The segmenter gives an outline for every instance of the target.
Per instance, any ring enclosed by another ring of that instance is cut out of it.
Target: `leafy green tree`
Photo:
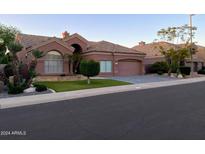
[[[165,48],[162,46],[159,47],[159,50],[161,54],[165,56],[165,58],[167,61],[169,69],[168,72],[169,76],[173,70],[173,68],[176,67],[176,70],[177,74],[180,73],[180,66],[184,63],[185,59],[186,58],[190,57],[190,42],[189,44],[190,38],[189,33],[190,27],[187,25],[183,25],[185,26],[175,27],[169,27],[166,29],[162,29],[157,32],[157,35],[161,38],[159,39],[164,40],[178,45],[174,45],[173,47]],[[192,28],[194,32],[197,28],[195,27],[192,27]],[[183,47],[180,45],[179,45],[180,43],[184,45]],[[193,31],[193,35],[195,34]]]
[[[100,70],[100,66],[99,62],[98,62],[91,60],[83,60],[82,62],[81,60],[80,67],[80,73],[85,76],[87,77],[87,83],[90,84],[90,77],[97,76],[99,74]]]
[[[0,63],[6,63],[6,64],[8,63],[10,59],[9,54],[5,54],[10,43],[14,42],[17,34],[21,32],[16,28],[11,26],[8,26],[0,24]]]

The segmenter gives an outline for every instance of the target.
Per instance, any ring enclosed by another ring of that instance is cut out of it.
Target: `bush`
[[[7,80],[4,74],[5,73],[0,72],[0,81],[4,82],[4,85],[7,81]]]
[[[164,61],[160,62],[156,62],[151,66],[151,70],[153,70],[150,72],[155,73],[159,73],[157,74],[161,75],[168,72],[168,66],[167,62],[162,62]]]
[[[85,76],[88,77],[88,85],[90,82],[89,78],[95,76],[97,76],[99,74],[100,70],[100,66],[99,62],[98,62],[91,60],[83,60],[82,62],[81,60],[80,67],[80,73]]]
[[[27,79],[26,80],[30,78],[29,69],[27,64],[21,64],[19,67],[19,73],[22,77],[23,79]]]
[[[9,59],[7,55],[6,55],[2,57],[0,57],[0,64],[8,64],[9,63]]]
[[[181,73],[183,76],[186,75],[190,75],[191,69],[190,67],[186,66],[182,66],[179,68]]]
[[[35,84],[34,87],[36,87],[36,91],[39,92],[46,91],[47,89],[48,88],[44,85],[39,84]]]
[[[9,78],[9,77],[14,75],[12,65],[9,64],[5,66],[4,69],[4,73],[7,78]]]
[[[175,63],[172,63],[170,67],[171,67],[171,73],[177,73],[178,67],[179,66]]]
[[[11,94],[18,94],[23,93],[24,88],[25,90],[24,85],[14,85],[10,83],[8,85],[8,93]]]
[[[198,74],[205,74],[205,69],[202,68],[202,69],[198,71]]]
[[[62,77],[67,75],[63,73],[64,74],[59,75]]]
[[[31,79],[35,78],[37,75],[35,70],[31,69],[29,71],[29,75]]]

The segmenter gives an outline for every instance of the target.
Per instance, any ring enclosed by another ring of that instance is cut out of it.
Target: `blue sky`
[[[189,20],[188,15],[145,15],[141,14],[135,15],[75,15],[54,15],[0,15],[0,23],[15,26],[20,29],[24,33],[60,37],[62,32],[66,30],[72,34],[76,32],[83,36],[89,40],[96,41],[105,40],[131,47],[137,44],[141,41],[150,42],[157,38],[156,34],[159,29],[168,27],[169,26],[177,26],[181,25],[188,24]],[[193,25],[198,27],[195,39],[198,43],[205,46],[205,15],[195,15],[193,18]]]

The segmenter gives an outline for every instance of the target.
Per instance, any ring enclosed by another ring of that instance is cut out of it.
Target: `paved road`
[[[15,108],[0,110],[0,130],[2,131],[6,130],[11,132],[16,130],[19,131],[26,131],[27,134],[22,136],[16,135],[0,136],[1,139],[205,139],[205,82],[192,84],[144,90],[104,95],[66,101],[30,106]]]

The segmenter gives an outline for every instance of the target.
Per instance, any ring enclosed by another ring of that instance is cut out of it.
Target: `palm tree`
[[[10,55],[11,59],[11,63],[13,70],[14,75],[16,80],[16,84],[18,84],[20,82],[19,67],[19,63],[17,55],[18,52],[22,50],[23,46],[17,42],[11,42],[10,44],[9,42],[8,49],[9,53],[8,54]]]
[[[78,70],[80,63],[82,59],[82,57],[79,53],[75,53],[72,55],[66,54],[65,56],[68,60],[69,69],[69,73],[71,74],[75,73],[74,74],[78,73],[79,70]]]
[[[32,56],[33,54],[35,64],[37,64],[37,59],[38,59],[44,56],[44,53],[43,52],[36,49],[34,50],[32,50]]]
[[[32,80],[36,75],[35,71],[37,64],[37,60],[45,55],[44,54],[43,52],[36,49],[34,50],[32,50],[32,56],[34,57],[34,61],[33,59],[30,65],[29,70],[30,77],[27,82],[27,87],[29,87],[31,85],[32,81]]]

